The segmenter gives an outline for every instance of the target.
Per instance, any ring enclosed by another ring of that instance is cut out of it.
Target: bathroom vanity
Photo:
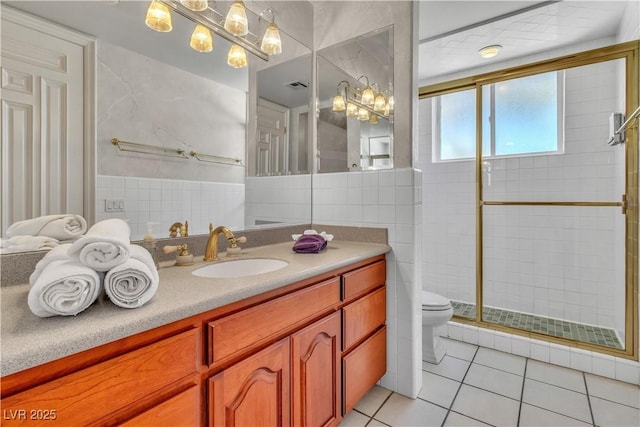
[[[190,272],[204,265],[201,261],[190,267],[160,268],[160,291],[148,305],[134,310],[115,309],[105,300],[74,318],[37,319],[24,307],[13,308],[17,317],[3,324],[3,361],[2,394],[3,426],[47,422],[62,425],[147,425],[159,426],[230,425],[335,425],[386,372],[386,260],[387,245],[344,242],[334,242],[321,254],[294,254],[289,243],[249,249],[241,256],[280,258],[290,265],[275,272],[232,279],[210,279],[193,276]],[[3,289],[2,308],[21,299],[22,285]],[[93,337],[83,349],[74,333]],[[72,348],[72,353],[62,356],[66,344]]]

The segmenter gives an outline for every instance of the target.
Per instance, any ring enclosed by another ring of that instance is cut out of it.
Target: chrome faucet
[[[227,227],[223,226],[219,226],[214,229],[211,223],[209,225],[209,230],[210,234],[206,245],[204,257],[204,261],[214,261],[218,260],[218,237],[220,233],[224,233],[225,236],[230,243],[230,248],[236,248],[238,242],[245,242],[246,238],[244,237],[236,238],[232,232]]]

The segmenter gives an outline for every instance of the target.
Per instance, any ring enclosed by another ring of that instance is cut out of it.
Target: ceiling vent
[[[302,89],[307,88],[309,84],[308,83],[304,83],[300,81],[295,81],[285,84],[285,85],[293,89]]]

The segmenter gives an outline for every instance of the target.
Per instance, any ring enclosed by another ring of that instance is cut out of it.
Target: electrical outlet
[[[105,212],[124,212],[125,210],[125,204],[124,200],[118,199],[105,199]]]

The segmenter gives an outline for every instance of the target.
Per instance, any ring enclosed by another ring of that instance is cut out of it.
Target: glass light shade
[[[282,53],[282,47],[281,40],[278,28],[276,24],[272,22],[273,23],[269,24],[266,30],[261,43],[261,50],[266,53],[270,55],[277,55]]]
[[[369,120],[369,113],[366,109],[362,108],[361,107],[358,111],[357,115],[357,119],[361,121],[365,121]]]
[[[228,65],[234,68],[242,68],[247,66],[247,59],[245,49],[235,44],[232,44],[230,48],[228,53],[228,57],[227,61]]]
[[[147,11],[145,22],[148,27],[160,32],[168,32],[172,30],[172,25],[171,14],[169,9],[166,5],[162,4],[155,0],[153,0],[150,5]]]
[[[381,93],[380,93],[376,95],[373,107],[373,110],[377,112],[383,112],[387,103],[385,98],[383,94]]]
[[[211,31],[203,25],[197,24],[192,34],[190,41],[190,46],[195,50],[199,52],[211,52],[213,49],[213,41]]]
[[[394,96],[392,95],[390,95],[388,99],[388,105],[391,112],[392,110],[393,112],[395,103],[394,99]]]
[[[383,113],[384,115],[388,117],[390,114],[390,105],[388,102],[385,106]]]
[[[206,0],[180,0],[180,3],[187,8],[193,11],[203,11],[207,9],[208,5],[208,1]]]
[[[244,36],[248,34],[248,22],[245,7],[242,1],[234,1],[229,10],[225,19],[224,28],[232,34],[238,36]]]
[[[333,105],[332,110],[335,111],[344,111],[346,108],[344,97],[340,94],[338,93],[333,99]]]
[[[379,120],[377,115],[375,114],[371,114],[369,119],[369,123],[373,125],[374,125],[378,124]]]
[[[373,91],[371,87],[367,86],[362,93],[361,102],[365,105],[369,106],[373,106],[374,104],[374,100],[375,96]]]
[[[355,104],[351,103],[347,103],[346,110],[346,116],[349,117],[354,117],[358,115],[358,108]]]

